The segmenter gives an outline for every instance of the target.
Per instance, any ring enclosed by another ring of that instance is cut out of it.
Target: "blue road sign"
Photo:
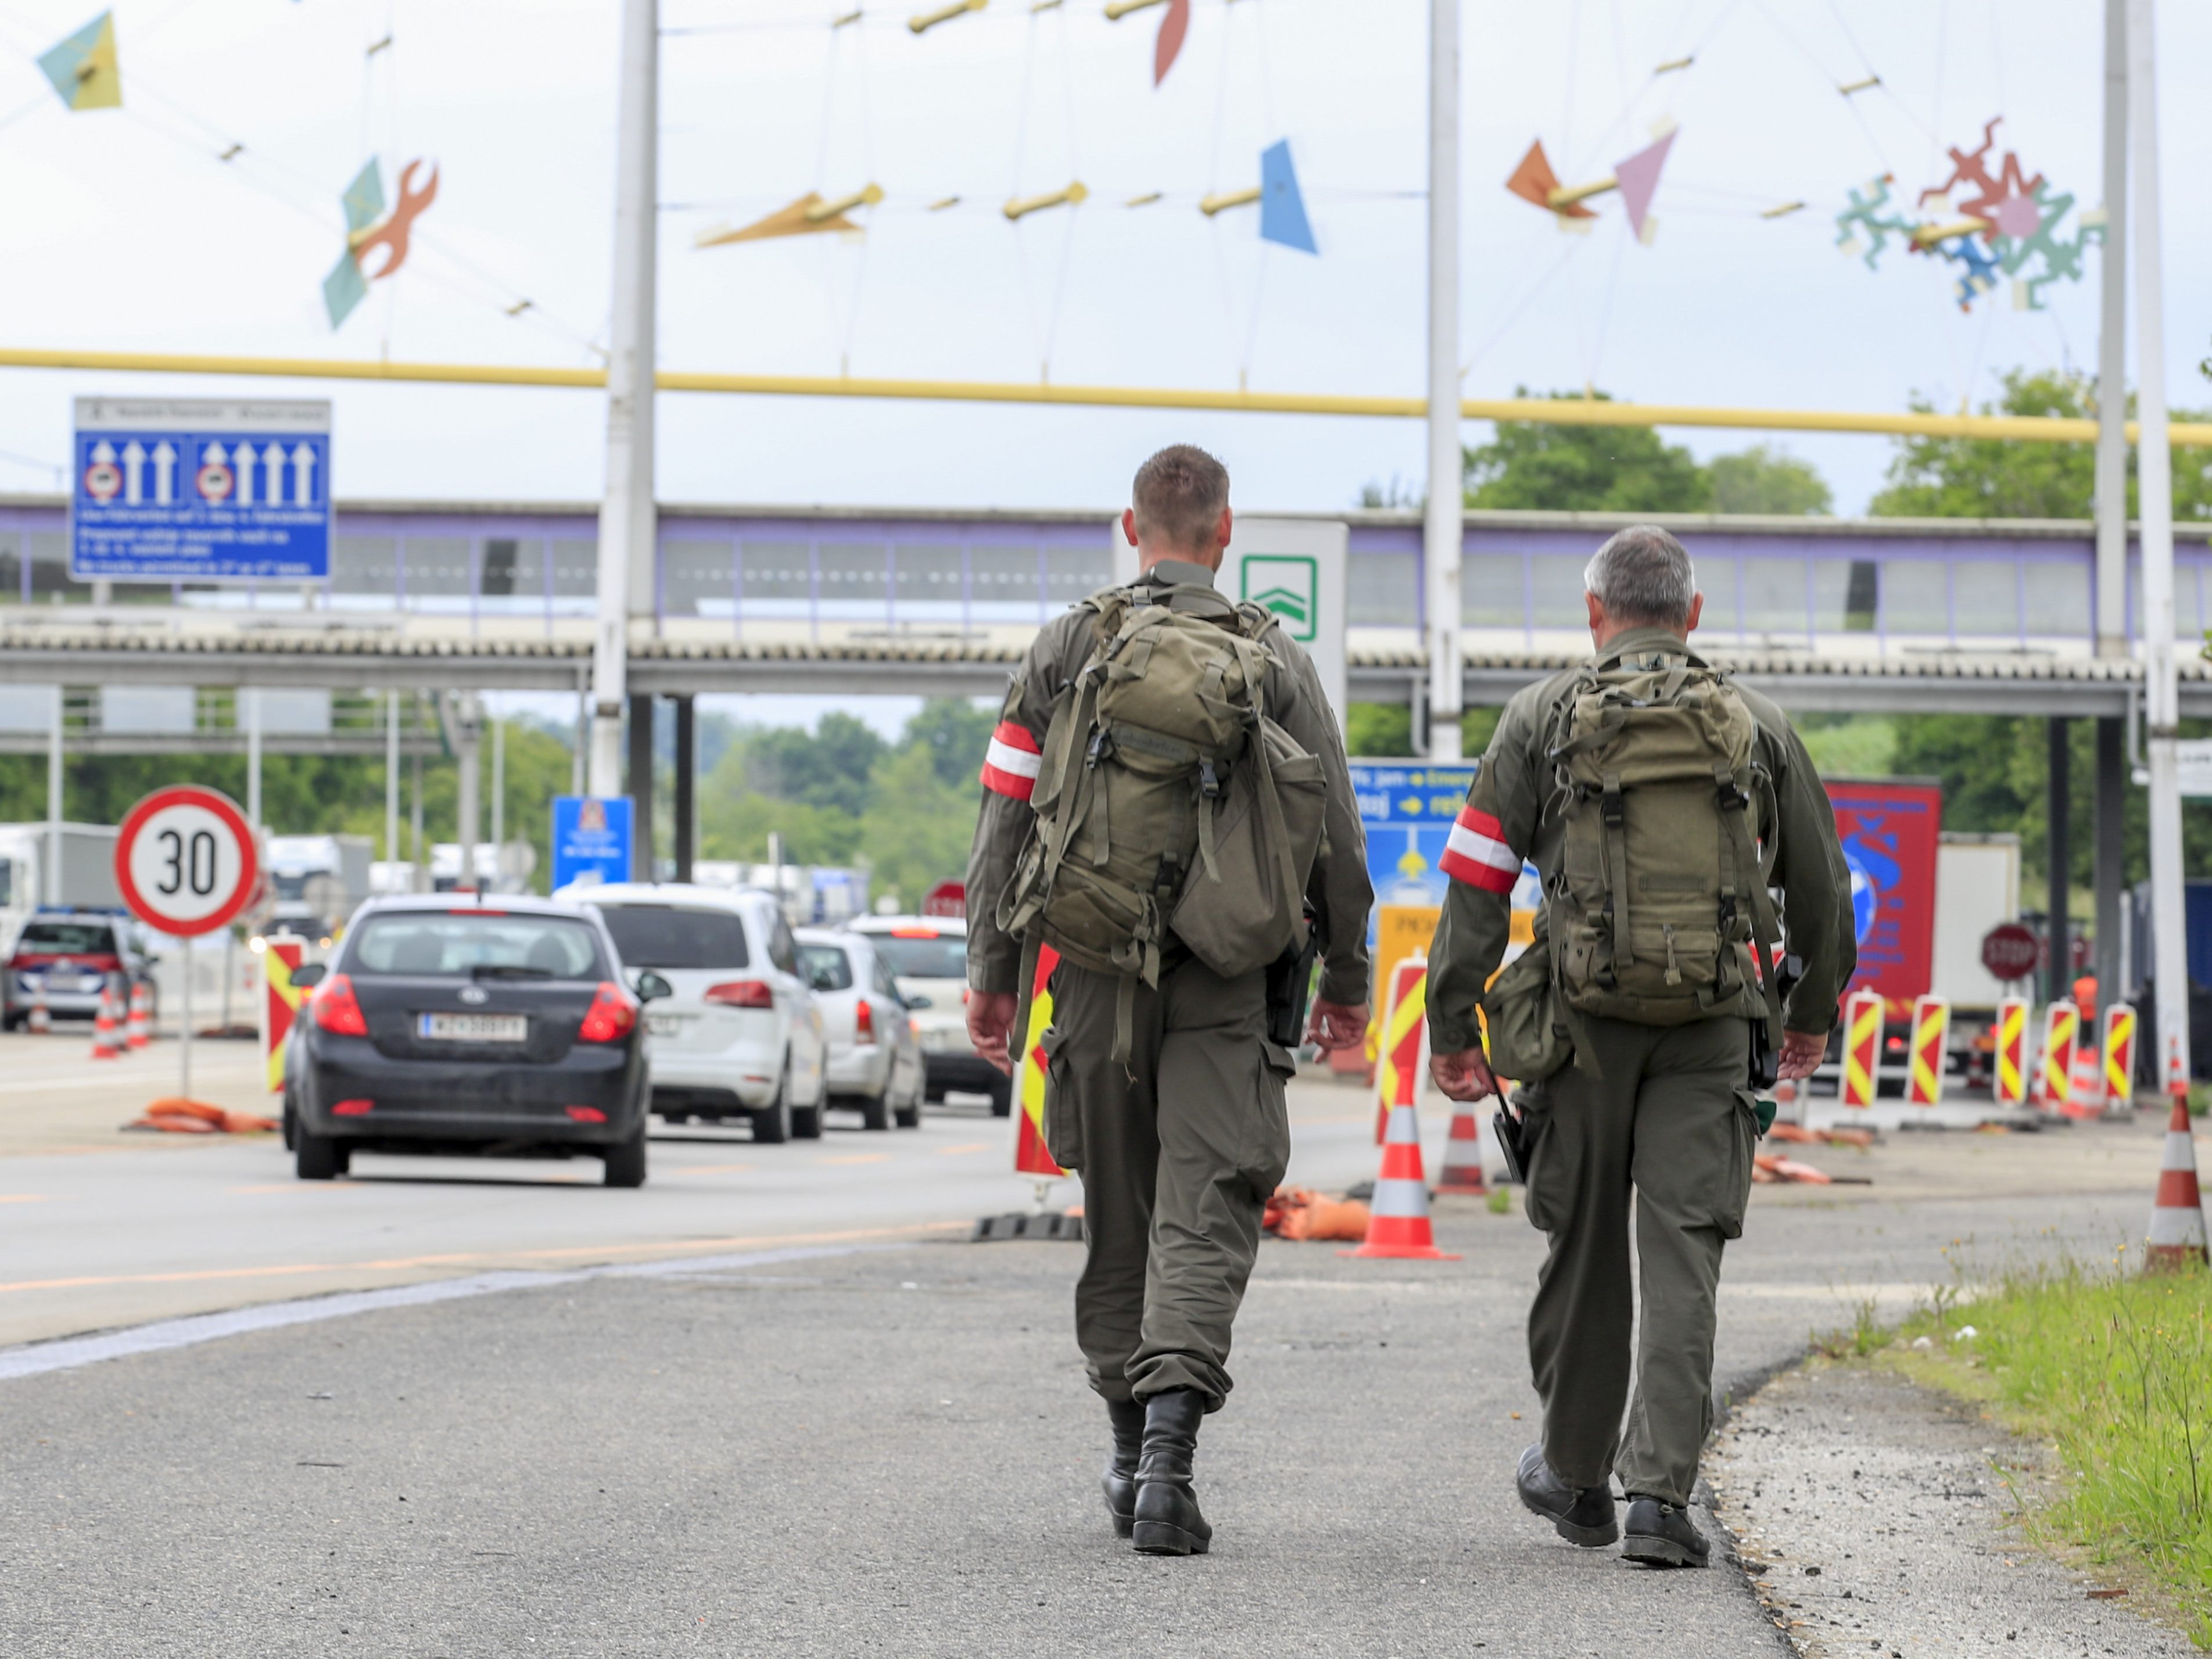
[[[629,797],[606,799],[556,795],[553,804],[551,891],[580,882],[586,885],[627,882],[632,876],[633,802]]]
[[[1349,769],[1365,835],[1369,868],[1378,905],[1441,906],[1449,879],[1437,867],[1450,830],[1479,770],[1475,763],[1435,765],[1419,761],[1353,761]],[[1525,864],[1511,899],[1515,908],[1535,908],[1540,891],[1533,866]],[[1370,919],[1370,944],[1375,940],[1375,922]]]
[[[325,400],[226,400],[82,398],[76,399],[70,566],[74,580],[308,581],[327,578],[331,532],[330,404]]]

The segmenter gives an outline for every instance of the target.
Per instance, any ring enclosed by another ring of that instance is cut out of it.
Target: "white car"
[[[823,1018],[799,957],[796,940],[773,896],[763,892],[674,884],[615,884],[563,889],[556,896],[599,908],[628,969],[652,969],[667,981],[674,992],[647,1011],[653,1110],[672,1123],[749,1116],[757,1142],[819,1137],[827,1101],[826,1047]]]
[[[831,1105],[858,1109],[868,1130],[919,1127],[925,1080],[921,1048],[907,1004],[872,940],[850,932],[803,927],[796,931],[799,952],[823,1016],[828,1045],[827,1074]]]
[[[1012,1081],[975,1052],[967,1033],[966,927],[963,919],[938,917],[874,916],[854,920],[851,930],[867,939],[882,956],[913,1013],[924,1060],[927,1099],[941,1102],[949,1089],[989,1095],[994,1116],[1011,1114]]]

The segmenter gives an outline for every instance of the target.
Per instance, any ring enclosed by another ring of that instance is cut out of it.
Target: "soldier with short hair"
[[[1495,1075],[1516,1079],[1528,1218],[1550,1238],[1528,1326],[1531,1368],[1544,1407],[1541,1440],[1523,1454],[1516,1481],[1523,1503],[1578,1546],[1603,1547],[1621,1537],[1610,1481],[1617,1474],[1629,1501],[1624,1556],[1649,1565],[1706,1565],[1709,1546],[1686,1512],[1712,1413],[1711,1393],[1717,1281],[1724,1243],[1741,1232],[1761,1119],[1759,1085],[1810,1075],[1856,960],[1848,878],[1828,799],[1802,742],[1775,704],[1714,671],[1687,643],[1703,608],[1689,555],[1663,528],[1642,526],[1619,532],[1591,559],[1584,579],[1594,662],[1523,689],[1505,708],[1441,862],[1452,880],[1431,951],[1429,1017],[1434,1080],[1455,1101],[1496,1092]],[[1510,893],[1526,858],[1536,866],[1544,890],[1534,945],[1492,983],[1508,941]],[[1632,1194],[1642,1312],[1637,1326],[1628,1238]]]
[[[1113,1443],[1103,1486],[1117,1533],[1152,1554],[1203,1553],[1211,1540],[1191,1483],[1200,1417],[1224,1403],[1232,1323],[1255,1256],[1264,1204],[1283,1176],[1290,1148],[1285,1091],[1314,950],[1322,962],[1311,1036],[1327,1048],[1364,1039],[1370,881],[1341,738],[1312,662],[1260,606],[1233,604],[1213,586],[1232,529],[1227,471],[1203,450],[1177,444],[1139,468],[1121,531],[1139,553],[1135,583],[1095,594],[1042,628],[1016,673],[990,750],[969,873],[969,1030],[977,1051],[1006,1071],[1040,946],[1055,948],[1044,1131],[1053,1157],[1083,1179],[1087,1257],[1076,1291],[1076,1329],[1093,1387],[1107,1403]]]

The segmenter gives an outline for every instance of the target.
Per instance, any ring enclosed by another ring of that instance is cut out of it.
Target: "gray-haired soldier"
[[[1523,690],[1505,709],[1442,861],[1452,881],[1430,954],[1432,1074],[1446,1096],[1468,1101],[1495,1091],[1492,1069],[1515,1080],[1528,1161],[1527,1213],[1551,1243],[1528,1325],[1531,1369],[1544,1405],[1542,1440],[1523,1454],[1516,1481],[1522,1501],[1572,1542],[1595,1548],[1620,1537],[1609,1480],[1617,1473],[1629,1501],[1624,1556],[1653,1565],[1705,1565],[1709,1547],[1686,1511],[1709,1429],[1717,1288],[1723,1243],[1741,1232],[1759,1123],[1753,1083],[1810,1075],[1856,961],[1849,885],[1829,802],[1801,741],[1775,705],[1714,672],[1686,643],[1703,608],[1688,554],[1664,529],[1639,526],[1613,536],[1589,562],[1585,582],[1594,662]],[[1508,940],[1510,892],[1526,858],[1535,864],[1545,889],[1535,945],[1491,984]],[[1778,888],[1801,978],[1788,990],[1782,923],[1771,897]],[[1642,1307],[1636,1329],[1628,1232],[1632,1191]],[[1476,1022],[1479,1002],[1488,1019],[1488,1061]]]

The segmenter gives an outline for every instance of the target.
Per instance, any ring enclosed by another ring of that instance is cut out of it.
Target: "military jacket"
[[[998,928],[995,919],[998,899],[1008,886],[1035,817],[1029,805],[1055,700],[1091,658],[1095,644],[1092,613],[1077,606],[1043,626],[1015,674],[981,773],[982,804],[967,873],[969,983],[978,992],[1012,993],[1018,988],[1021,939]],[[1278,629],[1266,637],[1273,658],[1263,684],[1265,712],[1322,764],[1326,785],[1324,841],[1310,879],[1307,893],[1327,941],[1319,995],[1327,1000],[1355,1005],[1367,1000],[1370,968],[1364,931],[1372,899],[1364,844],[1340,731],[1311,659]],[[1213,587],[1213,573],[1198,563],[1170,560],[1158,562],[1139,580],[1158,602],[1173,604],[1177,588]]]
[[[1526,859],[1547,886],[1559,870],[1565,831],[1560,797],[1544,746],[1555,707],[1576,677],[1570,670],[1525,688],[1507,704],[1456,823],[1442,866],[1451,878],[1431,951],[1428,1018],[1433,1052],[1462,1052],[1480,1043],[1476,1004],[1504,957],[1510,926],[1510,895]],[[1757,723],[1753,761],[1771,777],[1777,805],[1775,882],[1782,891],[1785,941],[1803,961],[1804,972],[1784,1011],[1786,1030],[1818,1034],[1834,1023],[1838,1000],[1856,965],[1850,879],[1837,836],[1832,808],[1802,739],[1771,700],[1738,684],[1734,687]],[[1688,649],[1680,635],[1656,628],[1632,629],[1614,637],[1607,653],[1658,649],[1680,654]],[[1759,1013],[1740,997],[1716,1014]]]

